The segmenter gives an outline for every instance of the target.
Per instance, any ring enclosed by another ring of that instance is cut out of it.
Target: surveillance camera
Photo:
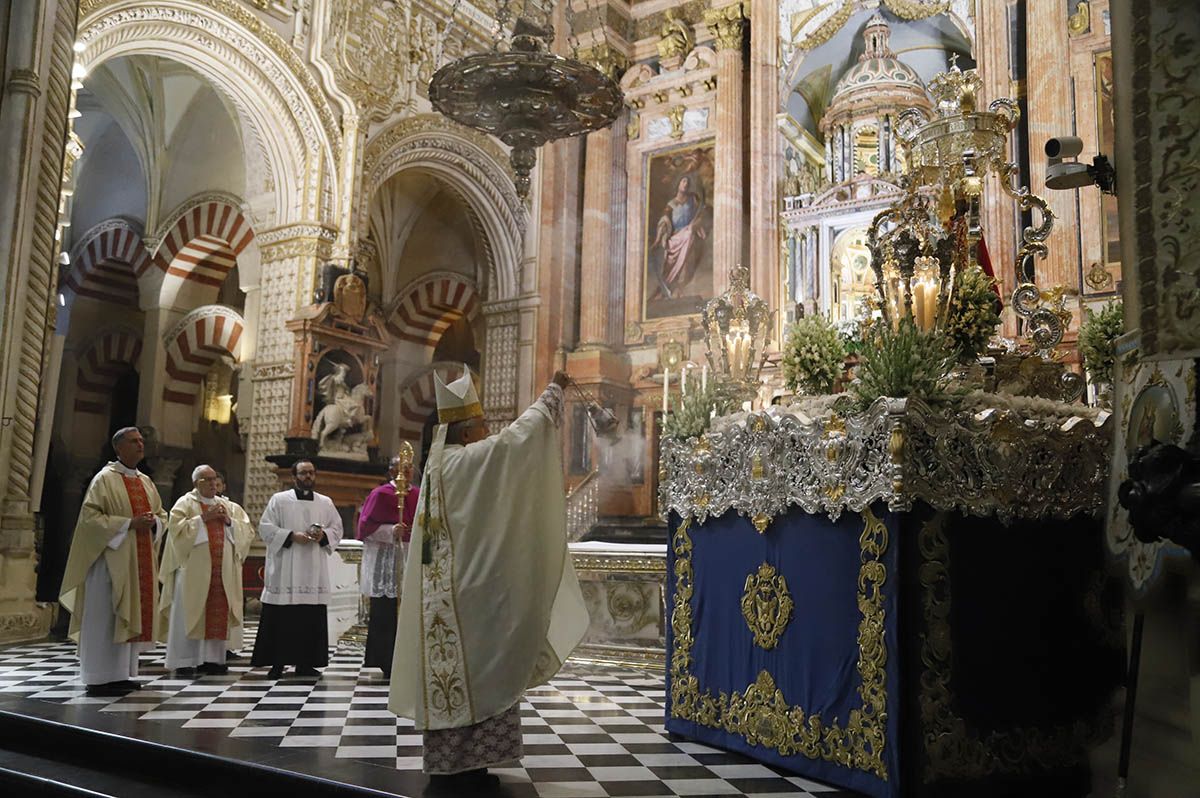
[[[1053,137],[1047,141],[1045,145],[1045,154],[1050,158],[1068,158],[1077,157],[1082,151],[1083,142],[1080,138],[1072,136]]]
[[[1046,188],[1054,190],[1076,190],[1093,184],[1098,186],[1103,193],[1115,194],[1115,171],[1105,155],[1099,153],[1090,165],[1067,159],[1075,159],[1082,151],[1083,143],[1080,138],[1072,136],[1062,136],[1049,139],[1043,148],[1047,156],[1046,179]]]
[[[1094,180],[1086,164],[1075,162],[1055,162],[1058,160],[1052,158],[1046,169],[1046,187],[1053,190],[1068,190],[1082,188],[1093,184]]]

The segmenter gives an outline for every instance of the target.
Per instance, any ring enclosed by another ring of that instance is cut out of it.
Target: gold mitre
[[[462,376],[447,385],[435,371],[435,389],[439,423],[446,424],[483,416],[482,409],[469,368],[464,363]]]

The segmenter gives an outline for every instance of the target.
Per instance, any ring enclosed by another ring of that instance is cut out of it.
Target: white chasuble
[[[158,537],[167,523],[156,488],[148,476],[114,461],[105,466],[89,484],[73,535],[59,600],[71,614],[69,635],[79,642],[82,678],[89,685],[123,680],[138,675],[137,652],[150,648],[156,614],[154,606],[143,607],[143,595],[153,602],[155,577],[153,551],[149,552],[149,568],[141,568],[138,535],[129,533],[133,510],[126,480],[139,486],[157,522],[151,534]]]
[[[438,425],[427,462],[406,565],[392,672],[389,707],[395,714],[412,719],[419,730],[440,730],[473,725],[502,714],[519,702],[526,689],[549,681],[586,634],[589,618],[567,548],[564,489],[557,424],[562,404],[562,390],[552,385],[539,400],[499,434],[465,447],[445,445],[446,426]]]
[[[159,602],[160,622],[160,640],[166,631],[168,669],[192,667],[203,662],[224,662],[226,644],[234,639],[240,643],[243,612],[241,565],[248,552],[254,533],[244,512],[233,503],[221,497],[207,499],[194,489],[181,497],[171,510],[159,573],[162,589]],[[218,569],[228,615],[224,620],[213,617],[214,608],[209,606],[210,583],[214,569],[210,532],[201,515],[202,509],[219,504],[225,507],[229,522],[223,526]],[[226,629],[226,635],[219,638],[220,646],[209,646],[208,656],[200,659],[200,641],[219,639],[206,634],[206,625]]]
[[[342,520],[329,496],[313,492],[310,499],[300,499],[293,489],[272,495],[259,523],[259,534],[267,547],[262,602],[270,604],[283,605],[328,604],[331,595],[328,559],[343,536]],[[311,524],[320,524],[324,529],[328,544],[288,542],[290,532],[303,533]]]

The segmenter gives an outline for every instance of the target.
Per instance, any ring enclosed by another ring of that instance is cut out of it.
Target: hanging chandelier
[[[602,129],[612,124],[621,111],[624,97],[614,79],[576,58],[566,58],[549,52],[554,30],[550,24],[540,25],[527,15],[518,17],[507,42],[499,34],[490,50],[465,56],[438,69],[430,82],[429,95],[433,108],[456,122],[492,134],[511,148],[510,156],[518,195],[525,200],[530,190],[530,172],[536,161],[535,150],[547,142]],[[508,13],[507,4],[499,10],[497,22],[501,29]]]

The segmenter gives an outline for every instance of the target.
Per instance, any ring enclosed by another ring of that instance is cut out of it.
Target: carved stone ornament
[[[401,85],[401,71],[406,62],[402,49],[408,32],[399,8],[388,8],[374,0],[342,0],[333,4],[327,48],[331,50],[341,86],[363,110],[383,115],[394,107]]]
[[[763,563],[756,572],[747,576],[740,605],[743,616],[754,637],[754,644],[765,650],[770,650],[776,647],[791,618],[794,605],[784,576],[768,563]]]
[[[694,46],[694,37],[690,26],[683,20],[677,17],[672,10],[668,9],[661,27],[657,44],[657,48],[662,66],[667,69],[674,69],[679,67],[683,58]]]
[[[337,279],[334,286],[334,295],[333,300],[334,306],[337,311],[355,321],[361,321],[365,315],[367,308],[366,286],[361,278],[354,274],[344,274]]]
[[[700,522],[732,510],[766,525],[794,505],[811,514],[825,513],[835,521],[846,508],[858,513],[875,501],[883,500],[892,511],[909,510],[918,499],[934,507],[1012,522],[1013,518],[1068,518],[1081,513],[1097,515],[1103,511],[1112,422],[1106,412],[1092,419],[1069,415],[1033,418],[1010,409],[988,408],[979,412],[935,410],[917,399],[878,399],[866,412],[842,418],[836,415],[816,419],[775,408],[736,417],[699,439],[663,441],[659,507]]]

